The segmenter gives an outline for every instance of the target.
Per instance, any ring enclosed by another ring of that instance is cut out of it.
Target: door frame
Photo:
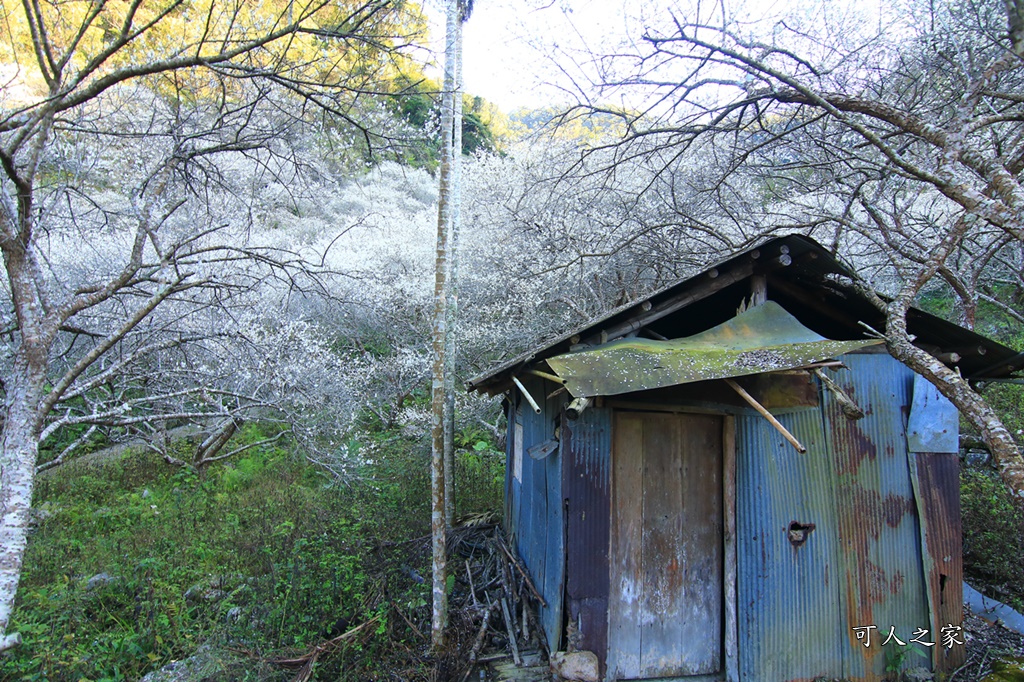
[[[735,415],[718,410],[661,403],[657,404],[609,399],[605,399],[604,406],[612,410],[611,421],[614,429],[616,411],[645,412],[663,412],[720,416],[722,420],[722,453],[723,577],[722,581],[723,603],[722,671],[716,674],[670,678],[688,682],[711,682],[718,680],[725,682],[739,682],[738,658],[738,599],[737,595],[738,565],[736,502],[736,448],[737,436]],[[614,464],[609,474],[612,487],[611,501],[614,501]],[[611,517],[609,523],[609,558],[611,561]],[[614,682],[612,667],[608,666],[608,681]],[[609,504],[609,515],[614,514],[614,504]]]

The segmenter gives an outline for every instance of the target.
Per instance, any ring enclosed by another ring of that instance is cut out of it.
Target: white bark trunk
[[[10,213],[5,212],[0,220],[0,242],[20,339],[9,374],[4,377],[5,398],[2,433],[0,437],[0,651],[17,646],[21,640],[19,634],[7,632],[13,610],[24,557],[38,448],[38,416],[45,383],[49,352],[58,327],[56,319],[48,315],[48,293],[30,241],[32,232],[31,187],[23,184],[16,223],[12,222]]]
[[[34,430],[36,407],[39,403],[45,376],[42,370],[30,368],[25,358],[17,358],[13,375],[8,377],[4,427],[0,447],[0,651],[16,646],[22,640],[17,633],[7,633],[13,609],[27,543],[27,534],[38,446],[38,435]]]
[[[435,650],[443,648],[447,623],[445,489],[444,442],[445,364],[448,259],[448,242],[451,219],[451,199],[452,143],[455,43],[457,20],[456,0],[446,0],[447,18],[441,129],[442,137],[434,300],[432,405],[431,514],[433,567],[432,644]]]
[[[446,364],[444,428],[445,432],[444,448],[445,486],[445,520],[449,528],[454,524],[455,506],[454,474],[455,402],[456,333],[458,314],[458,246],[461,215],[462,128],[462,17],[456,22],[452,135],[451,178],[449,199],[451,205],[449,235],[449,271],[446,300],[446,339],[445,360]]]

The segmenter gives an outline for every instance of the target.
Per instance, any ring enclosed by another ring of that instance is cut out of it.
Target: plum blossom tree
[[[786,15],[750,23],[730,3],[712,3],[691,11],[672,5],[657,23],[652,12],[645,31],[629,50],[593,61],[593,81],[602,84],[574,113],[599,113],[620,118],[625,134],[616,142],[597,146],[575,168],[603,165],[615,178],[644,158],[651,180],[638,196],[653,197],[665,207],[667,233],[684,224],[700,240],[719,234],[725,244],[780,230],[806,230],[856,260],[862,287],[886,316],[885,340],[891,353],[935,384],[982,433],[1009,489],[1024,503],[1024,463],[1013,437],[969,380],[914,344],[906,328],[907,310],[926,287],[946,286],[956,301],[961,322],[971,325],[978,300],[991,301],[1017,320],[1020,312],[1006,303],[1019,297],[1019,259],[1024,230],[1024,100],[1020,96],[1024,67],[1024,2],[1007,0],[1000,3],[908,2],[866,10],[836,3],[809,3]],[[606,107],[592,103],[619,99],[632,103],[627,107]],[[626,248],[635,239],[631,230],[611,250]]]
[[[0,650],[16,645],[21,637],[6,631],[20,573],[40,441],[69,428],[115,427],[125,429],[169,419],[215,419],[227,429],[256,409],[266,408],[273,381],[233,381],[224,364],[213,361],[242,337],[235,333],[247,291],[260,284],[282,300],[323,289],[322,266],[294,247],[266,246],[251,239],[251,217],[239,195],[228,160],[261,170],[243,176],[265,182],[301,170],[290,142],[309,126],[319,129],[321,143],[366,153],[388,142],[388,132],[374,127],[387,118],[371,100],[417,22],[408,18],[405,3],[376,0],[349,3],[314,0],[256,3],[135,0],[131,2],[28,2],[4,7],[1,44],[6,82],[0,104],[0,243],[7,278],[3,296],[3,423],[0,445]]]

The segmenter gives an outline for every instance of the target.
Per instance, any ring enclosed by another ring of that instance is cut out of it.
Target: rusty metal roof
[[[468,381],[467,389],[497,394],[511,387],[511,377],[548,359],[567,353],[578,343],[592,346],[629,335],[643,328],[670,340],[698,334],[733,317],[751,290],[750,280],[754,275],[766,277],[768,297],[781,305],[806,327],[828,339],[851,341],[864,339],[865,326],[882,331],[885,326],[884,314],[865,296],[848,283],[854,278],[852,269],[811,238],[796,234],[773,238],[719,262],[693,277],[683,279],[609,312],[564,335],[542,343],[531,350]],[[936,354],[956,354],[960,359],[954,363],[964,377],[974,380],[1008,377],[1024,369],[1024,355],[979,334],[922,311],[911,308],[908,317],[908,331],[916,337],[916,343]]]
[[[566,387],[573,396],[613,395],[693,382],[792,369],[838,356],[882,341],[875,339],[836,341],[827,339],[804,326],[775,301],[769,301],[747,310],[735,317],[704,332],[685,338],[665,341],[636,338],[616,340],[591,349],[548,358],[547,363],[565,382]]]

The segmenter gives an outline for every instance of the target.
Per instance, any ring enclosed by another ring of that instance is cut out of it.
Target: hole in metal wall
[[[787,535],[790,542],[794,547],[800,547],[805,543],[809,535],[815,528],[815,524],[811,523],[802,523],[794,520],[789,526]]]

